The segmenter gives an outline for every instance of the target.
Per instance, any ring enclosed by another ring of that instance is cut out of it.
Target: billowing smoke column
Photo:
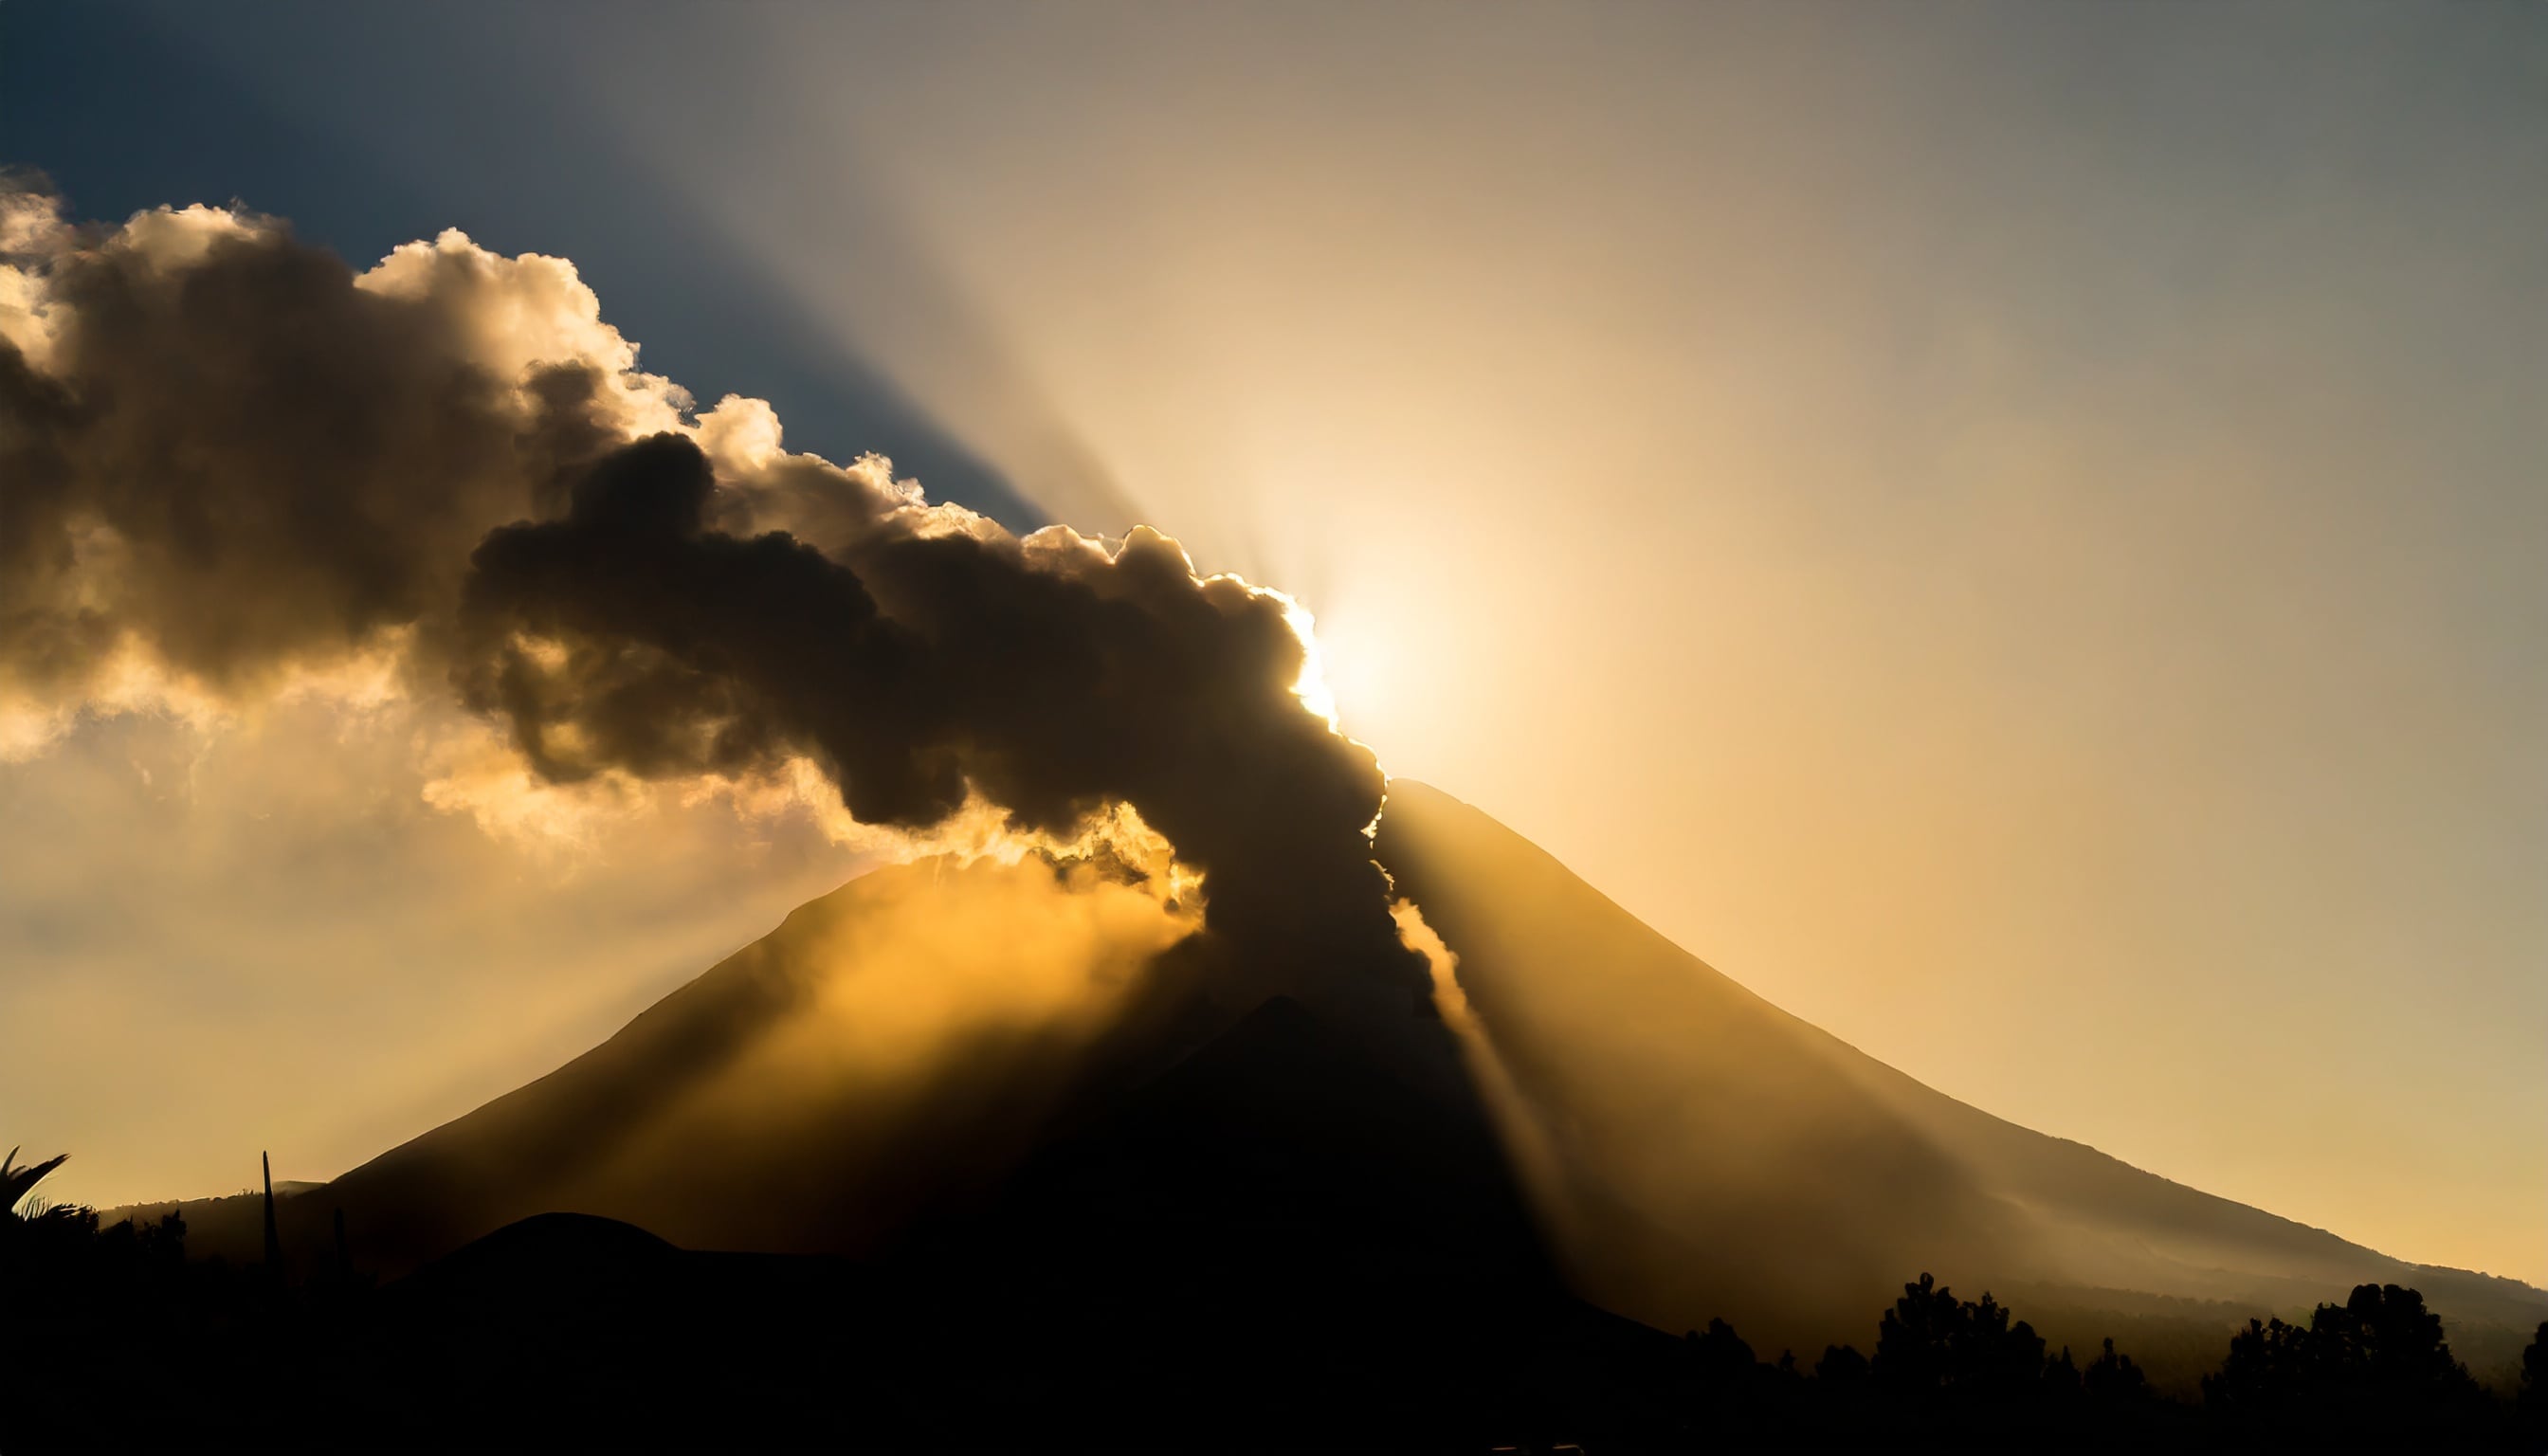
[[[606,763],[649,774],[733,771],[796,745],[816,752],[863,822],[920,827],[942,820],[976,789],[1027,828],[1060,835],[1107,803],[1130,802],[1207,876],[1212,927],[1328,955],[1393,939],[1381,880],[1361,832],[1378,810],[1383,779],[1369,752],[1337,736],[1292,693],[1304,653],[1279,601],[1229,578],[1199,581],[1174,541],[1138,529],[1115,552],[1059,529],[1019,540],[993,528],[930,534],[890,513],[826,553],[783,531],[745,536],[712,528],[717,492],[709,460],[691,440],[667,432],[619,448],[577,484],[564,518],[499,528],[477,549],[461,617],[478,645],[463,674],[471,703],[508,716],[524,753],[553,776]]]
[[[202,208],[147,213],[111,231],[66,227],[50,199],[22,186],[0,198],[0,693],[58,712],[136,664],[199,692],[246,697],[311,665],[393,651],[420,690],[448,690],[498,721],[544,777],[752,775],[803,755],[821,763],[860,821],[922,829],[977,796],[1003,808],[1016,828],[1066,836],[1093,813],[1128,803],[1206,878],[1209,932],[1315,973],[1422,987],[1423,966],[1399,947],[1366,836],[1385,784],[1373,756],[1306,708],[1294,691],[1305,654],[1282,597],[1229,577],[1199,578],[1174,541],[1142,529],[1113,548],[1056,526],[1021,539],[970,511],[928,503],[873,458],[846,468],[783,451],[767,406],[731,398],[703,414],[671,383],[645,373],[565,261],[490,255],[456,233],[404,247],[362,275],[256,216]]]

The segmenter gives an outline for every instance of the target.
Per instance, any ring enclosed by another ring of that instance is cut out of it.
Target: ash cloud
[[[1287,598],[1230,577],[1200,577],[1176,542],[1143,527],[1114,544],[1055,527],[1022,538],[962,508],[931,503],[872,456],[846,467],[785,451],[768,406],[731,398],[703,413],[672,383],[645,372],[565,260],[489,254],[455,232],[404,247],[361,274],[254,214],[206,208],[147,212],[115,228],[77,228],[24,182],[0,195],[0,695],[59,715],[98,701],[116,667],[229,701],[361,655],[394,655],[414,692],[448,694],[498,724],[543,779],[753,777],[811,757],[860,822],[922,831],[984,799],[1021,832],[1066,838],[1115,805],[1129,805],[1205,878],[1208,932],[1422,996],[1424,967],[1399,945],[1367,835],[1385,785],[1376,761],[1298,699],[1304,653]]]

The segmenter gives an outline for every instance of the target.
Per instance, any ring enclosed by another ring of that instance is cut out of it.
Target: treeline
[[[2488,1391],[2452,1356],[2439,1320],[2413,1288],[2362,1285],[2343,1304],[2321,1304],[2305,1324],[2253,1320],[2230,1338],[2219,1369],[2202,1379],[2199,1403],[2157,1395],[2141,1368],[2109,1338],[2083,1361],[2067,1347],[2055,1349],[1990,1295],[1963,1301],[1924,1273],[1880,1316],[1871,1353],[1850,1345],[1828,1346],[1808,1371],[1789,1353],[1766,1362],[1722,1320],[1682,1337],[1680,1391],[1691,1415],[1683,1432],[1723,1431],[1743,1445],[1970,1444],[2134,1449],[2195,1446],[2209,1448],[2539,1449],[2548,1438],[2548,1321],[2525,1350],[2519,1388],[2507,1395]]]

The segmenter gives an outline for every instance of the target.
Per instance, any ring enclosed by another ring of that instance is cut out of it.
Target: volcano
[[[342,1216],[347,1258],[444,1309],[486,1311],[491,1269],[630,1260],[725,1291],[683,1317],[769,1329],[822,1325],[853,1344],[870,1401],[906,1401],[887,1429],[1016,1437],[1048,1428],[1091,1429],[1139,1410],[1186,1433],[1247,1411],[1254,1430],[1334,1439],[1337,1413],[1487,1436],[1549,1398],[1548,1374],[1724,1317],[1771,1350],[1868,1340],[1875,1312],[1924,1270],[2010,1302],[2059,1344],[2124,1334],[2165,1380],[2174,1344],[2192,1373],[2250,1316],[2295,1313],[2364,1282],[2419,1287],[2482,1374],[2548,1313],[2548,1294],[2512,1281],[2404,1262],[2294,1222],[2207,1194],[1956,1102],[1767,1003],[1637,921],[1529,843],[1447,793],[1394,781],[1375,854],[1454,955],[1465,1023],[1418,1005],[1387,1036],[1286,995],[1234,1001],[1172,951],[1103,977],[1103,1012],[935,1022],[931,1054],[879,1081],[857,1055],[821,1055],[861,1007],[897,1007],[933,966],[855,951],[881,917],[951,918],[958,888],[1050,875],[1049,866],[925,863],[876,870],[819,899],[557,1071],[279,1204],[286,1247],[316,1259]],[[253,1259],[261,1232],[249,1204],[184,1204],[196,1249]],[[1004,1372],[950,1396],[946,1370]]]

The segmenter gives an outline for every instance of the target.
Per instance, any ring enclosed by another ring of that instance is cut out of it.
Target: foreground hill
[[[2474,1369],[2492,1376],[2548,1314],[2548,1295],[2510,1281],[2407,1263],[2004,1122],[1930,1089],[1761,1000],[1644,926],[1527,842],[1451,796],[1403,780],[1393,784],[1377,852],[1457,957],[1493,1117],[1298,1004],[1228,1005],[1164,944],[1176,931],[1122,884],[1062,883],[1048,866],[924,864],[877,871],[823,897],[559,1070],[281,1205],[287,1250],[316,1260],[342,1213],[354,1265],[393,1277],[523,1218],[561,1210],[627,1221],[686,1248],[838,1254],[927,1276],[988,1317],[1026,1319],[1055,1307],[1109,1310],[1124,1329],[1264,1323],[1279,1331],[1320,1326],[1317,1309],[1370,1329],[1492,1328],[1498,1310],[1546,1311],[1552,1276],[1508,1169],[1518,1164],[1536,1221],[1577,1289],[1601,1307],[1676,1331],[1723,1315],[1771,1351],[1871,1339],[1870,1316],[1923,1269],[1971,1294],[1989,1287],[2055,1340],[2088,1349],[2109,1333],[2178,1386],[2219,1361],[2230,1330],[2251,1316],[2296,1315],[2364,1281],[2420,1287]],[[262,1235],[252,1199],[186,1205],[196,1250],[256,1258]],[[1415,1035],[1451,1039],[1459,1017]]]

